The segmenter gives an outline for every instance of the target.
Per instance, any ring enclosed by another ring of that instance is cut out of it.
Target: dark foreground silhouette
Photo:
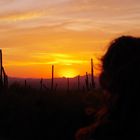
[[[140,38],[137,38],[129,36],[122,36],[112,41],[106,53],[102,59],[102,72],[100,76],[100,82],[101,86],[104,91],[106,99],[106,104],[97,112],[96,117],[96,121],[92,124],[87,127],[80,129],[76,134],[76,140],[90,140],[92,139],[97,140],[110,139],[114,140],[115,139],[122,138],[126,139],[131,137],[133,139],[140,139]]]
[[[26,139],[33,140],[35,139],[40,140],[73,140],[76,132],[78,128],[83,127],[89,124],[93,121],[94,117],[93,113],[94,113],[96,108],[97,110],[102,103],[102,93],[97,93],[93,94],[93,93],[71,92],[67,93],[67,92],[62,93],[56,92],[49,92],[37,90],[29,88],[30,89],[13,84],[7,91],[3,91],[0,95],[0,140],[28,140]]]

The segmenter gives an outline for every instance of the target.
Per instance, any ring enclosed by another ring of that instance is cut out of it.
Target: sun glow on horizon
[[[60,76],[61,77],[72,78],[78,75],[78,72],[74,69],[63,69],[65,70],[61,70],[59,74]]]

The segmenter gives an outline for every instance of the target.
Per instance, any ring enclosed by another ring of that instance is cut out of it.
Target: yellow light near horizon
[[[60,75],[61,77],[72,78],[78,75],[78,71],[77,73],[76,70],[72,69],[67,69],[60,71]]]

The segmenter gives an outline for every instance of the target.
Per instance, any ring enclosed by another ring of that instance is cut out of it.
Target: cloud
[[[20,12],[7,14],[3,15],[0,15],[0,22],[13,22],[22,21],[34,19],[38,18],[44,15],[44,13],[40,11],[36,12],[38,11],[33,12],[32,10],[31,12],[27,12],[21,13]]]
[[[33,53],[33,52],[29,54],[25,55],[23,55],[27,52],[24,51],[24,54],[20,56],[22,57],[17,57],[17,53],[21,52],[20,51],[20,48],[19,50],[15,49],[15,50],[13,49],[11,50],[13,54],[10,54],[6,53],[5,56],[8,57],[12,57],[12,60],[6,60],[6,62],[5,66],[23,66],[40,65],[54,65],[52,64],[59,65],[73,65],[77,64],[80,65],[88,63],[88,61],[87,60],[83,60],[77,57],[75,57],[75,54],[71,54],[71,55],[67,53],[68,54],[60,53],[41,53],[43,52]]]
[[[2,9],[6,12],[0,12],[0,18],[1,24],[6,22],[8,24],[10,23],[15,25],[12,27],[19,28],[29,28],[45,26],[48,27],[55,28],[55,30],[59,30],[61,28],[65,28],[65,29],[78,31],[89,30],[93,28],[104,30],[104,26],[109,26],[114,28],[114,24],[113,26],[112,23],[115,23],[115,25],[127,24],[129,25],[130,24],[135,25],[135,20],[140,18],[140,7],[138,3],[140,3],[139,1],[135,0],[134,1],[130,0],[125,0],[121,2],[120,0],[113,0],[115,1],[108,0],[104,1],[100,0],[59,0],[48,1],[26,0],[25,1],[19,0],[15,0],[11,2],[9,0],[9,6],[7,3],[4,8],[3,6]],[[140,23],[138,19],[136,23]],[[127,29],[128,28],[124,28],[124,30]],[[12,22],[16,22],[17,23],[12,23]]]

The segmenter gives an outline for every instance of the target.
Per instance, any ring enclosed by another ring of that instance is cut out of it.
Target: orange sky
[[[98,68],[98,61],[105,51],[109,42],[114,38],[125,34],[131,35],[140,36],[140,0],[68,0],[0,0],[0,47],[3,51],[4,62],[4,66],[6,71],[9,76],[20,77],[24,77],[41,78],[39,77],[47,78],[51,77],[51,64],[55,65],[55,77],[67,76],[70,77],[76,76],[77,74],[84,75],[86,71],[90,73],[90,59],[93,58],[94,62],[96,68]],[[96,74],[99,69],[95,69]]]

